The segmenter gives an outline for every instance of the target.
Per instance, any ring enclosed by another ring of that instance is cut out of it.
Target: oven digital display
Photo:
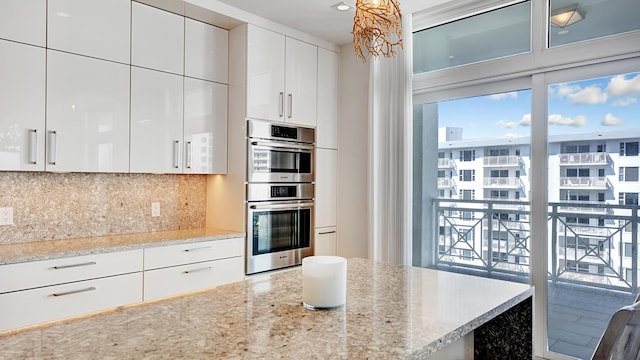
[[[271,128],[271,136],[275,138],[296,139],[298,139],[298,129],[294,128],[276,125],[272,125]]]
[[[270,197],[273,198],[284,198],[297,197],[297,186],[271,186],[271,193]]]

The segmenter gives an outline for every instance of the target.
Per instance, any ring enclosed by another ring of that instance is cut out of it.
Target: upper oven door
[[[314,147],[310,144],[297,144],[286,142],[255,140],[249,139],[248,146],[248,182],[289,182],[293,183],[302,182],[314,182]]]

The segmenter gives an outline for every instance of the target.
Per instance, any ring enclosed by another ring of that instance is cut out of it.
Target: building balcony
[[[516,177],[485,177],[483,180],[483,186],[486,188],[491,188],[512,189],[521,189],[523,186],[521,179]]]
[[[438,189],[446,189],[455,188],[455,181],[451,178],[438,178],[437,185]]]
[[[609,159],[607,153],[601,152],[597,152],[593,153],[582,153],[560,154],[559,157],[561,166],[589,165],[607,165]]]
[[[455,167],[453,162],[452,159],[443,158],[439,158],[438,161],[438,168],[441,169],[451,169]]]
[[[583,189],[604,190],[608,190],[608,180],[604,177],[560,177],[560,189]]]
[[[521,163],[521,157],[513,155],[514,156],[487,156],[483,158],[483,163],[484,167],[520,167]]]
[[[591,201],[565,200],[561,202],[568,205],[561,206],[557,209],[564,212],[579,213],[587,214],[585,213],[598,214],[604,214],[608,212],[608,207],[605,202]]]

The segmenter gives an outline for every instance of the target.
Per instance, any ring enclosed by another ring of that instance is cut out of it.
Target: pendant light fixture
[[[398,0],[357,0],[356,5],[353,30],[355,55],[365,61],[372,56],[377,58],[381,55],[387,57],[393,57],[396,53],[396,46],[402,47],[402,17]]]

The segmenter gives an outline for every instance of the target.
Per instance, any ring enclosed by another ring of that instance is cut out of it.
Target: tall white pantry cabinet
[[[226,172],[228,75],[228,31],[152,7],[128,0],[3,0],[0,4],[0,91],[0,171],[142,172],[155,173],[192,173],[209,174]],[[151,88],[154,94],[143,93]]]

